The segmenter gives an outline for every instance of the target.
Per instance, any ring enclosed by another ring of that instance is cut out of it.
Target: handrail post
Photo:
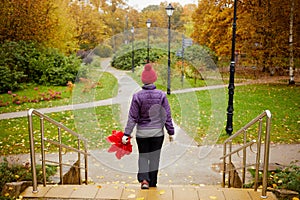
[[[229,157],[229,161],[227,162],[229,162],[228,169],[229,167],[228,180],[228,186],[230,189],[231,186],[231,182],[230,184],[231,180],[231,179],[233,171],[231,170],[233,170],[232,161],[231,157],[232,157],[230,153]],[[232,141],[230,141],[229,144],[229,152],[232,152]]]
[[[42,162],[42,166],[43,182],[43,186],[46,186],[46,171],[45,156],[44,140],[44,118],[42,117],[40,117],[40,124],[41,140],[41,150]]]
[[[59,149],[59,167],[60,181],[62,185],[64,184],[63,181],[64,183],[63,178],[63,171],[62,166],[63,168],[62,161],[62,148],[61,143],[62,145],[61,131],[59,126],[58,129],[58,133]]]
[[[263,183],[262,194],[262,198],[267,198],[266,194],[267,192],[267,183],[268,175],[269,157],[270,140],[270,136],[271,120],[271,114],[269,110],[266,110],[267,117],[266,124],[266,133],[265,137],[264,154],[264,161],[263,178]]]
[[[36,165],[35,153],[34,144],[34,136],[33,129],[32,112],[35,110],[31,109],[28,112],[28,125],[29,133],[30,151],[31,167],[32,175],[32,179],[33,193],[37,193],[38,191],[37,186],[37,182]]]
[[[241,187],[244,187],[245,181],[246,177],[245,179],[246,170],[246,166],[247,152],[246,148],[244,148],[243,151],[243,157],[242,172],[242,180],[243,186]],[[246,145],[247,141],[247,129],[245,129],[244,132],[243,145]]]
[[[80,169],[81,163],[81,155],[79,151],[78,154],[78,171],[79,171],[78,175],[78,179],[80,186],[82,184],[81,177],[81,167]],[[80,139],[78,138],[77,140],[78,150],[80,150]]]
[[[260,163],[261,149],[261,140],[262,124],[262,118],[260,118],[259,121],[259,127],[257,143],[256,161],[255,166],[256,166],[255,169],[255,178],[254,187],[254,191],[257,191],[258,186],[259,172]]]
[[[223,166],[222,181],[222,187],[225,187],[226,170],[227,170],[226,167],[226,157],[225,157],[227,153],[227,149],[226,146],[227,148],[227,143],[224,143],[223,150],[223,157],[224,155],[223,160]]]
[[[88,162],[87,155],[88,151],[87,150],[87,145],[85,141],[84,143],[85,153],[87,154],[84,155],[85,161],[85,174],[86,186],[88,183]]]

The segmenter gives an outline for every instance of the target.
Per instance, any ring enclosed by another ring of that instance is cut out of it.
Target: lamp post
[[[170,47],[171,31],[170,32],[171,25],[171,21],[170,19],[173,13],[174,9],[174,8],[171,4],[171,2],[165,9],[167,13],[168,17],[168,75],[167,79],[168,77],[167,84],[167,93],[168,95],[171,94],[171,86],[170,73],[171,71],[170,66],[171,62],[170,57]]]
[[[233,131],[233,124],[232,126],[233,120],[233,113],[234,109],[233,107],[233,103],[234,87],[235,89],[234,82],[235,64],[235,47],[236,29],[236,20],[237,4],[237,0],[234,0],[234,12],[233,16],[232,35],[232,50],[231,55],[230,74],[228,90],[228,94],[229,96],[228,101],[227,114],[227,118],[226,131],[228,135],[231,135]]]
[[[148,30],[148,38],[147,53],[147,63],[151,62],[150,61],[149,52],[150,47],[149,46],[149,32],[151,25],[151,21],[149,18],[146,22],[146,23]]]
[[[132,38],[132,73],[134,73],[134,27],[131,28]]]

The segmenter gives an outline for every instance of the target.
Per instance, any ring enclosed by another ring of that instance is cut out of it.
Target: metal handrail
[[[241,168],[242,170],[242,179],[243,185],[245,182],[246,160],[247,159],[246,152],[247,148],[251,147],[255,142],[257,146],[256,158],[255,163],[255,173],[254,190],[257,191],[258,185],[258,179],[260,162],[261,152],[262,136],[263,132],[262,123],[263,118],[266,118],[266,126],[264,144],[264,157],[263,176],[262,189],[262,193],[261,198],[267,198],[266,194],[267,192],[267,178],[269,162],[270,135],[271,117],[271,113],[268,109],[261,114],[255,118],[227,139],[223,142],[223,156],[219,159],[223,159],[222,182],[222,187],[225,187],[225,183],[226,173],[227,171],[229,173],[228,180],[228,187],[231,187],[230,182],[231,177],[230,174],[233,170],[237,170],[237,168],[233,169],[231,165],[232,161],[232,155],[241,151],[243,152],[243,163]],[[247,143],[247,130],[258,122],[259,123],[258,130],[258,135],[257,139]],[[241,134],[243,134],[243,145],[235,150],[232,150],[232,141]],[[229,170],[225,168],[228,163]],[[228,162],[226,161],[228,157]]]
[[[83,137],[72,130],[68,128],[62,124],[54,120],[40,112],[34,109],[30,109],[27,114],[28,118],[29,139],[30,143],[30,155],[31,161],[32,179],[33,193],[38,193],[37,184],[36,159],[35,150],[34,128],[33,125],[33,115],[37,115],[40,119],[40,123],[41,145],[41,149],[43,181],[43,185],[46,186],[46,162],[54,163],[59,165],[60,175],[60,182],[63,184],[62,166],[70,166],[70,164],[64,163],[62,161],[62,148],[76,152],[77,152],[78,156],[79,164],[80,165],[76,166],[79,170],[79,179],[81,179],[80,174],[80,169],[85,169],[85,179],[87,185],[88,175],[88,159],[89,154],[87,148],[87,139],[83,138]],[[59,147],[59,162],[50,161],[45,159],[45,141],[51,144]],[[50,140],[45,137],[44,120],[56,126],[58,130],[58,142],[56,141]],[[77,148],[71,147],[67,145],[62,143],[61,134],[61,129],[62,129],[77,138],[77,144],[78,144]],[[81,153],[84,157],[84,167],[81,167],[80,163],[80,159]],[[83,150],[81,150],[81,144],[83,144]],[[81,183],[81,181],[78,182]]]

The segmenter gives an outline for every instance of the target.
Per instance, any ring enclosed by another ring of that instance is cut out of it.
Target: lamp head
[[[165,9],[167,13],[168,16],[171,17],[173,13],[174,9],[174,8],[171,4],[170,2],[169,4]]]
[[[151,27],[151,23],[152,23],[150,19],[149,18],[146,22],[147,27],[150,28]]]

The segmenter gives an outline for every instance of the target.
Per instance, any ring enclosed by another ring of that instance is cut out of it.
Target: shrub
[[[0,74],[1,78],[0,91],[2,93],[8,90],[16,90],[21,88],[19,83],[26,82],[28,78],[27,74],[30,74],[29,63],[30,59],[36,57],[34,56],[38,54],[34,44],[29,42],[19,41],[21,42],[5,42],[0,45]]]
[[[286,189],[295,191],[299,193],[300,195],[300,166],[295,163],[298,161],[294,161],[296,162],[293,162],[288,166],[282,170],[278,170],[271,174],[269,180],[269,184],[276,188],[282,189]]]
[[[34,72],[31,76],[31,79],[36,83],[44,85],[58,85],[62,86],[67,84],[68,81],[74,81],[77,75],[81,63],[80,59],[77,58],[73,55],[66,57],[61,53],[54,49],[47,49],[43,54],[36,59],[31,62],[31,66]]]
[[[9,182],[24,181],[31,181],[32,179],[31,167],[29,163],[25,163],[24,165],[16,164],[10,164],[8,163],[6,158],[4,158],[2,163],[1,161],[0,166],[0,190],[1,192],[5,184]],[[57,166],[50,165],[46,165],[46,178],[49,182],[49,178],[55,174],[56,174],[57,170]],[[41,165],[37,165],[36,167],[37,171],[37,181],[41,183],[43,179],[42,173],[42,169]]]
[[[102,58],[110,57],[112,54],[113,53],[112,48],[106,45],[99,45],[101,46],[97,46],[93,51],[94,54]]]
[[[12,41],[0,44],[0,74],[1,78],[0,83],[0,93],[6,92],[9,90],[13,91],[21,89],[21,83],[28,83],[32,82],[45,85],[66,85],[68,81],[73,81],[76,77],[82,61],[74,55],[67,56],[55,49],[47,48],[34,43],[21,41],[17,42],[10,42]]]
[[[299,193],[300,195],[300,169],[299,162],[297,166],[297,161],[293,161],[295,162],[291,162],[286,168],[280,169],[279,168],[274,171],[270,172],[268,172],[268,183],[267,181],[268,187],[270,187],[276,189],[286,189],[295,191]],[[248,170],[253,178],[255,177],[255,169],[248,169]],[[262,175],[263,175],[260,171],[259,176],[259,184],[262,184]],[[245,185],[245,187],[250,188],[248,187],[253,187],[254,183],[252,182],[250,183]]]
[[[113,58],[112,62],[112,66],[119,69],[126,70],[130,70],[132,67],[132,49],[131,45],[125,45],[120,48],[120,49],[115,55]],[[140,66],[146,64],[147,60],[148,52],[147,53],[146,43],[143,41],[137,41],[139,42],[135,42],[134,57],[134,65],[135,67]],[[149,52],[149,58],[150,62],[155,62],[161,58],[167,55],[167,51],[163,49],[155,48],[151,48]]]
[[[0,93],[3,93],[9,90],[16,90],[21,89],[21,85],[19,83],[22,79],[26,77],[26,75],[21,71],[17,71],[15,68],[11,69],[7,65],[5,66],[1,66],[0,64],[0,78],[1,76],[0,83]]]

